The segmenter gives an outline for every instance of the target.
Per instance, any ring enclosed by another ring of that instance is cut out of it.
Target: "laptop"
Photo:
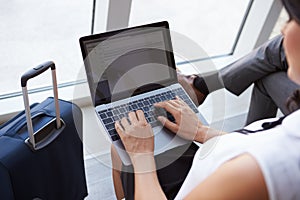
[[[156,155],[189,142],[172,133],[161,125],[156,119],[157,115],[164,115],[171,120],[175,119],[168,113],[161,110],[159,112],[153,107],[153,103],[174,99],[176,95],[185,101],[197,115],[204,124],[205,120],[180,84],[177,79],[176,66],[172,49],[171,39],[168,22],[164,21],[155,23],[86,36],[80,38],[80,45],[93,104],[95,108],[96,113],[113,145],[114,145],[122,161],[126,165],[131,164],[130,159],[114,127],[114,122],[128,116],[127,115],[129,111],[143,110],[148,123],[152,125],[155,141],[155,147],[154,154]]]

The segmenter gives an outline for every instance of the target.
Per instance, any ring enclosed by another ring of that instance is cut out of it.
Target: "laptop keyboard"
[[[124,117],[128,117],[128,113],[132,111],[141,110],[144,112],[147,121],[153,127],[157,126],[160,122],[156,119],[158,115],[160,115],[163,113],[159,113],[153,108],[153,104],[164,101],[169,100],[175,99],[176,94],[178,96],[190,106],[196,114],[199,111],[194,107],[192,102],[182,88],[177,88],[177,89],[158,94],[142,99],[136,101],[130,102],[126,104],[117,106],[109,109],[100,111],[98,113],[110,135],[113,141],[120,139],[115,129],[114,125],[116,121],[120,120]],[[175,120],[170,113],[166,112],[166,117],[170,120],[174,122]]]

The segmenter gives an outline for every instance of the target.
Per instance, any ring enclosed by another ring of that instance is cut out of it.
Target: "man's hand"
[[[178,81],[185,90],[192,100],[196,106],[197,106],[201,105],[204,101],[206,97],[207,96],[202,93],[196,88],[195,87],[193,83],[196,77],[196,75],[191,75],[187,76],[182,74],[179,72],[177,72],[177,75]]]

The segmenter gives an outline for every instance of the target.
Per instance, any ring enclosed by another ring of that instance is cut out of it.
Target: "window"
[[[244,16],[251,1],[247,0],[242,1],[238,0],[229,0],[225,1],[213,0],[208,1],[204,0],[175,1],[173,0],[154,0],[150,1],[146,0],[132,0],[132,4],[129,22],[130,26],[150,22],[166,20],[169,21],[170,29],[184,35],[194,41],[207,52],[209,56],[216,56],[231,53],[235,41],[238,35]]]
[[[31,0],[23,1],[19,0],[17,1],[5,1],[1,6],[1,11],[0,18],[2,23],[0,25],[1,28],[0,41],[1,46],[0,51],[1,62],[0,66],[1,74],[0,76],[2,85],[0,89],[0,94],[4,99],[6,94],[6,96],[13,95],[21,91],[20,82],[20,77],[22,73],[39,64],[46,61],[51,60],[56,63],[58,80],[60,84],[69,82],[75,80],[82,64],[81,54],[78,41],[81,36],[90,34],[91,30],[92,14],[92,1],[78,0],[68,0],[62,1],[58,0],[46,1]],[[30,84],[34,87],[45,87],[51,83],[51,77],[48,73],[37,82]],[[44,77],[48,80],[49,81],[44,81]]]
[[[85,82],[82,58],[78,40],[81,36],[105,31],[106,29],[119,28],[163,20],[169,21],[172,30],[186,36],[198,44],[211,56],[215,58],[226,55],[232,54],[235,46],[234,54],[240,52],[244,53],[249,51],[260,43],[256,41],[264,41],[269,37],[269,33],[263,29],[267,17],[272,10],[275,14],[280,7],[276,6],[280,0],[269,0],[261,1],[247,0],[243,1],[235,0],[221,1],[215,0],[207,1],[201,0],[179,1],[166,0],[162,1],[156,0],[151,1],[143,0],[95,0],[91,1],[79,0],[54,0],[45,2],[36,0],[29,0],[25,1],[18,0],[14,1],[6,1],[2,4],[0,15],[1,24],[0,45],[1,43],[0,54],[1,61],[0,68],[1,72],[0,76],[2,85],[0,89],[0,112],[8,112],[8,109],[18,110],[22,109],[20,81],[20,75],[30,68],[45,61],[52,60],[56,63],[59,87],[66,89],[79,81]],[[29,85],[38,96],[40,91],[48,90],[51,80],[50,75],[46,74]],[[73,91],[59,92],[60,98],[69,99],[73,97]],[[20,98],[15,104],[11,102],[12,97]],[[267,32],[266,37],[260,37],[262,32]],[[194,61],[202,58],[195,56]],[[272,15],[275,22],[277,15]],[[176,62],[180,64],[180,58]],[[69,98],[64,97],[69,94]]]
[[[282,29],[284,25],[287,21],[289,18],[287,13],[285,9],[282,9],[279,16],[278,20],[277,20],[275,25],[270,35],[270,38],[272,38],[277,35],[281,33],[281,29]]]
[[[119,1],[115,0],[110,0],[110,5],[108,15],[108,29],[114,29],[157,21],[166,20],[170,23],[171,30],[180,33],[199,45],[207,54],[199,57],[196,55],[190,58],[189,62],[194,62],[203,61],[205,56],[214,59],[218,68],[247,53],[268,39],[282,7],[280,0],[273,0],[257,1],[251,0],[241,1],[231,0],[223,2],[214,0],[210,1],[199,0],[185,1],[174,1],[168,0],[160,1],[156,0],[152,1],[140,0],[123,0],[121,6]],[[177,57],[177,66],[187,64]],[[195,72],[188,67],[182,66],[190,73]]]

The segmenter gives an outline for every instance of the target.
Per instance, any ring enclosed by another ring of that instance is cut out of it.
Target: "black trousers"
[[[193,143],[189,143],[189,144],[178,147],[165,152],[155,157],[157,171],[157,175],[161,186],[168,200],[169,199],[174,199],[182,185],[191,167],[193,160],[195,154],[198,149],[197,145]],[[134,200],[134,176],[133,169],[132,165],[128,166],[123,165],[122,170],[121,177],[124,193],[126,200]]]

